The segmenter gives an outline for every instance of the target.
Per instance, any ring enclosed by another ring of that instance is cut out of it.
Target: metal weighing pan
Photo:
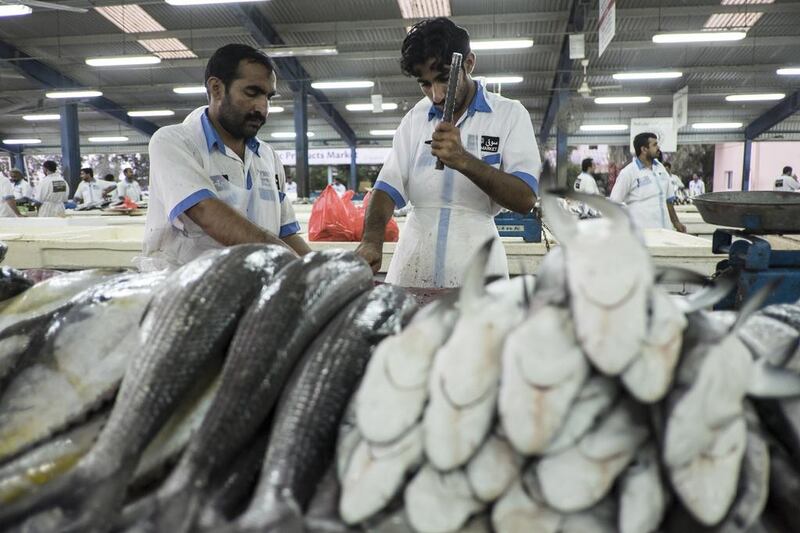
[[[694,203],[704,221],[710,224],[738,228],[742,228],[749,233],[772,234],[800,233],[800,193],[775,191],[744,191],[740,192],[719,192],[705,194],[694,198]]]

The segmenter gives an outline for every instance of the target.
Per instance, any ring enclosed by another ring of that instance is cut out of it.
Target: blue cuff
[[[280,227],[279,234],[279,238],[284,238],[292,235],[297,233],[301,230],[299,223],[295,221],[284,225]]]
[[[169,213],[169,220],[171,224],[175,219],[189,209],[205,199],[216,198],[216,195],[207,189],[202,189],[193,193],[177,204]]]
[[[499,164],[501,161],[501,154],[493,154],[485,156],[482,157],[482,161],[486,163],[491,165],[495,164]]]
[[[667,203],[669,203],[671,204],[675,202],[676,198],[674,195],[673,197],[667,198]]]
[[[278,191],[279,199],[280,202],[282,203],[286,196],[286,194],[280,191]]]
[[[398,208],[402,208],[407,204],[403,197],[398,190],[393,187],[387,183],[379,180],[375,183],[374,188],[376,190],[380,190],[388,194],[392,199]]]
[[[533,175],[523,172],[514,172],[511,174],[523,181],[532,189],[534,193],[538,195],[538,180]]]

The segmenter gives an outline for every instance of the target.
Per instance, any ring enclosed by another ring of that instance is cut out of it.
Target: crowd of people
[[[7,177],[0,173],[0,217],[15,217],[24,216],[20,208],[24,206],[29,213],[34,211],[41,217],[63,216],[70,201],[70,188],[54,161],[47,160],[42,165],[42,176],[34,187],[20,169],[12,169]],[[121,201],[126,198],[137,203],[142,201],[142,189],[135,176],[133,169],[125,168],[119,181],[116,181],[113,174],[107,174],[101,179],[95,178],[93,168],[87,167],[80,170],[80,182],[71,196],[74,206],[99,206],[109,202]]]

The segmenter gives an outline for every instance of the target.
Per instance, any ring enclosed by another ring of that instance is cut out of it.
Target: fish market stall
[[[657,260],[631,229],[626,213],[598,198],[589,201],[608,216],[602,222],[576,220],[552,198],[544,201],[548,224],[559,242],[528,275],[486,283],[491,240],[470,260],[463,286],[423,306],[405,289],[373,282],[371,269],[351,252],[327,248],[298,259],[281,247],[245,244],[207,254],[175,271],[143,274],[93,268],[61,274],[34,285],[14,268],[0,268],[0,531],[215,531],[237,532],[352,531],[508,533],[750,531],[785,533],[799,531],[800,435],[797,413],[800,397],[800,302],[764,306],[770,289],[759,290],[739,311],[710,311],[711,306],[731,291],[735,279],[724,274],[709,284],[703,275],[676,268],[656,269]],[[690,296],[670,296],[664,285],[678,281],[699,286]],[[86,228],[76,232],[124,230],[131,228]]]

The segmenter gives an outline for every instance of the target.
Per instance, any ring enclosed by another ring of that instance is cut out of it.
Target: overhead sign
[[[569,56],[572,60],[585,58],[585,34],[582,33],[578,34],[569,34]]]
[[[674,126],[673,117],[668,117],[664,118],[635,118],[631,119],[630,128],[630,139],[629,148],[633,154],[633,143],[634,137],[640,133],[648,132],[655,134],[658,139],[660,148],[664,152],[675,152],[677,149],[677,130]]]
[[[687,85],[674,94],[673,99],[673,116],[674,126],[676,130],[684,126],[688,123],[688,99],[689,87]]]
[[[615,35],[616,27],[616,0],[600,0],[599,5],[599,28],[598,32],[599,48],[598,56],[600,58]]]
[[[309,149],[309,165],[349,165],[351,161],[351,150],[348,148],[331,148],[329,149]],[[366,165],[382,165],[391,150],[389,147],[366,147],[356,149],[356,160],[357,164]],[[294,150],[275,150],[284,166],[296,166],[296,154]]]

